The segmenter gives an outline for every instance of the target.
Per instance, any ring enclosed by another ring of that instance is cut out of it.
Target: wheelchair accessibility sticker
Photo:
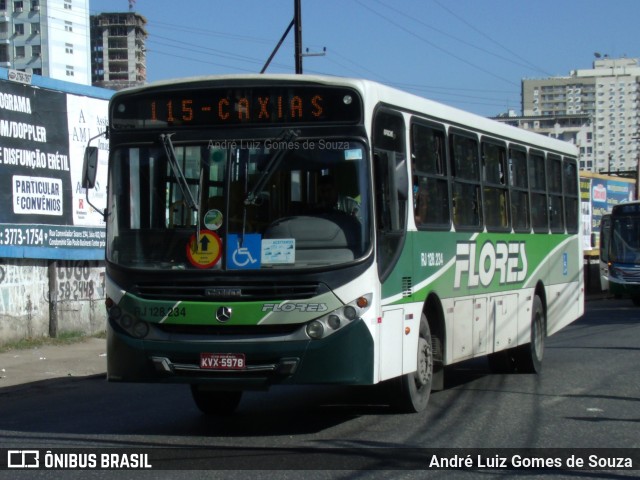
[[[232,234],[227,235],[227,245],[226,249],[227,269],[259,269],[261,265],[261,235],[257,234],[246,234],[244,235]]]
[[[196,242],[196,234],[192,235],[187,245],[186,249],[187,257],[191,264],[198,268],[209,268],[215,265],[220,259],[222,251],[222,243],[220,237],[214,232],[207,230],[201,230],[199,239]]]

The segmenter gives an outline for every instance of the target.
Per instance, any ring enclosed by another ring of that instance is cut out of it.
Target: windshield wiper
[[[183,196],[187,203],[187,205],[192,211],[196,213],[196,241],[199,241],[200,233],[199,207],[191,192],[187,181],[177,159],[171,137],[174,133],[169,134],[161,134],[160,137],[161,142],[172,169],[174,176]]]
[[[256,205],[259,192],[261,192],[264,187],[269,180],[273,173],[278,167],[285,155],[287,149],[278,149],[270,159],[261,176],[247,195],[244,201],[245,206]],[[290,129],[284,131],[281,136],[276,139],[274,143],[279,144],[282,142],[289,143],[298,137],[299,132]]]

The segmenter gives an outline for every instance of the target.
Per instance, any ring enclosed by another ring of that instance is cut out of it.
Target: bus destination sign
[[[614,214],[623,215],[636,215],[640,214],[640,203],[636,202],[631,203],[614,205],[612,211]]]
[[[110,106],[111,124],[113,129],[178,127],[176,126],[232,126],[287,125],[339,123],[353,124],[362,120],[362,104],[359,96],[354,89],[320,86],[295,86],[259,87],[213,87],[179,90],[159,90],[139,94],[135,93],[116,95]]]

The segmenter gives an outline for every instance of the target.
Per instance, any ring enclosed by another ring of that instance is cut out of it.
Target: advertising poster
[[[105,233],[102,215],[87,204],[84,191],[81,187],[82,164],[88,140],[106,128],[107,100],[65,93],[8,81],[0,80],[0,257],[13,258],[88,259],[104,259]],[[106,142],[102,136],[100,158],[102,164],[100,185],[91,202],[103,209],[106,203]],[[98,145],[98,139],[91,144]]]
[[[596,247],[595,243],[592,246],[592,240],[591,236],[592,232],[592,225],[591,221],[592,215],[591,192],[591,179],[589,178],[580,177],[580,191],[581,219],[583,231],[583,250],[590,250]]]
[[[592,178],[591,183],[592,213],[592,219],[591,224],[593,232],[599,233],[602,215],[611,212],[613,206],[634,199],[634,183],[626,182],[616,180],[599,178]]]

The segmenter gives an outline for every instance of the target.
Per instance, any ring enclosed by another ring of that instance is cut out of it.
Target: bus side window
[[[451,160],[453,173],[453,184],[452,189],[454,216],[454,223],[457,228],[480,230],[482,226],[482,216],[480,186],[478,140],[470,135],[453,134],[449,135]]]
[[[577,233],[579,229],[579,212],[578,175],[577,161],[565,157],[563,161],[563,189],[566,227],[568,233]]]
[[[483,205],[484,209],[485,224],[488,230],[503,231],[509,227],[509,222],[507,192],[506,157],[506,147],[501,144],[483,141],[482,146],[483,187],[484,199]]]
[[[549,228],[548,217],[548,210],[546,186],[546,179],[545,158],[543,152],[531,151],[529,155],[529,180],[531,195],[531,206],[532,226],[535,233],[548,233]]]
[[[530,220],[530,211],[528,187],[527,161],[526,150],[522,147],[515,146],[509,148],[509,183],[511,191],[511,207],[513,228],[515,232],[529,232],[531,227]]]
[[[561,159],[558,155],[552,154],[548,154],[547,159],[547,181],[549,209],[549,218],[550,228],[552,232],[564,232],[564,223],[562,189],[562,170]]]
[[[449,191],[446,167],[445,134],[443,127],[438,128],[420,124],[414,123],[411,129],[413,192],[414,196],[413,203],[416,226],[423,226],[449,228],[450,221],[449,202]]]

